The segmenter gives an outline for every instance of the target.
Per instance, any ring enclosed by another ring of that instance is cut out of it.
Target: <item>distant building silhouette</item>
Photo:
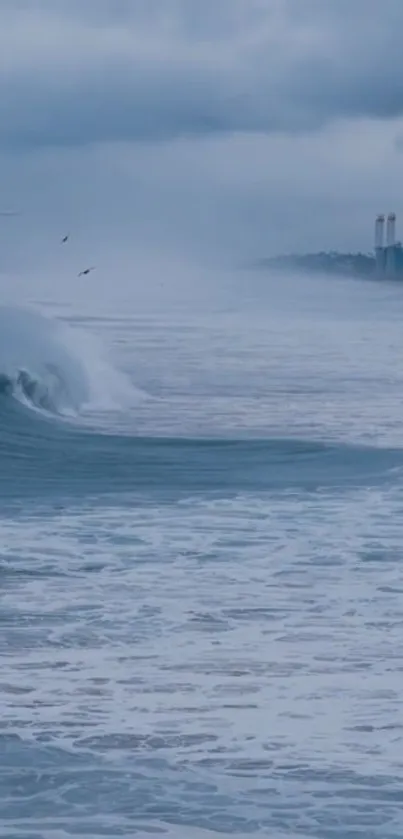
[[[375,223],[375,239],[374,243],[375,255],[375,270],[376,274],[380,279],[385,278],[403,278],[403,251],[402,244],[396,241],[396,217],[395,213],[388,213],[386,225],[386,245],[384,239],[385,216],[382,214],[377,216]]]
[[[354,276],[362,278],[395,279],[403,282],[403,250],[402,243],[396,240],[396,213],[389,213],[386,219],[386,243],[385,239],[385,215],[381,214],[376,217],[375,224],[374,252],[366,253],[340,253],[336,251],[323,251],[314,253],[281,255],[256,260],[253,265],[258,268],[269,268],[281,270],[294,270],[311,273]]]

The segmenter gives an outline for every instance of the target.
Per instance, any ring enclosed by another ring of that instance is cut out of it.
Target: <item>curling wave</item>
[[[149,496],[162,502],[202,494],[222,495],[267,491],[271,493],[302,491],[308,492],[342,490],[396,483],[401,486],[403,451],[287,439],[243,440],[159,438],[106,434],[72,423],[59,422],[46,413],[35,412],[17,400],[6,396],[0,399],[0,513],[8,503],[21,505],[27,511],[27,505],[47,503],[51,497],[56,506],[86,497],[118,499],[120,504],[125,494],[131,503],[146,503]]]
[[[77,414],[81,408],[90,398],[90,380],[84,364],[66,343],[66,337],[60,324],[33,311],[10,307],[0,307],[0,396],[13,397],[31,407],[53,414],[62,415]]]
[[[144,500],[148,492],[166,499],[197,493],[235,493],[262,491],[277,492],[301,490],[310,491],[365,487],[402,479],[403,451],[296,439],[192,439],[146,438],[101,432],[74,422],[60,422],[60,418],[70,413],[79,413],[91,399],[93,391],[91,369],[97,381],[104,380],[97,365],[92,369],[83,349],[81,357],[75,351],[76,339],[70,344],[59,323],[32,312],[0,306],[0,512],[7,502],[27,503],[53,498],[57,505],[67,498],[111,496],[136,495]]]
[[[19,368],[13,376],[0,372],[0,395],[12,396],[32,407],[52,413],[68,415],[71,410],[78,411],[79,407],[75,402],[62,375],[56,366],[49,363],[45,365],[46,377],[37,378],[24,368]]]

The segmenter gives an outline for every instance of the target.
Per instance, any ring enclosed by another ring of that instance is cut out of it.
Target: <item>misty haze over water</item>
[[[3,1],[0,5],[0,170],[0,362],[1,710],[0,835],[12,839],[157,836],[190,839],[272,836],[281,839],[396,839],[402,835],[401,685],[403,442],[403,288],[397,283],[243,267],[278,252],[370,251],[376,212],[393,210],[403,218],[398,178],[403,132],[400,72],[403,7],[393,0],[320,3],[313,0],[155,0]]]

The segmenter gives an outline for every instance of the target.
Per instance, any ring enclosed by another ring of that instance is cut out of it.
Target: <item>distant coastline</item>
[[[331,251],[315,253],[282,255],[259,259],[255,265],[259,268],[269,268],[281,270],[295,270],[312,273],[313,272],[325,274],[354,276],[364,278],[376,277],[376,260],[372,254],[354,253],[340,253]]]

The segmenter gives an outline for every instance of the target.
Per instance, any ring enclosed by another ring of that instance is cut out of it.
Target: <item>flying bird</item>
[[[88,275],[91,271],[95,270],[95,266],[88,268],[79,272],[78,277],[85,275]]]
[[[69,234],[68,234],[64,236],[61,241],[63,243],[67,242],[67,241],[69,238]]]

